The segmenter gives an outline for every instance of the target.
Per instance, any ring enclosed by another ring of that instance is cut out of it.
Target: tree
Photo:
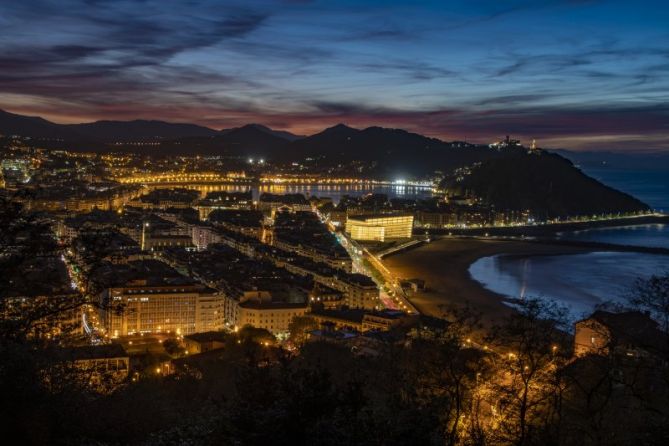
[[[250,342],[265,346],[272,345],[276,344],[276,337],[272,333],[267,330],[263,328],[258,328],[251,325],[245,325],[238,331],[237,336],[241,342]]]
[[[646,279],[637,279],[627,297],[629,304],[633,307],[642,311],[648,312],[653,319],[659,323],[660,330],[663,332],[665,338],[664,351],[655,353],[660,354],[665,358],[665,362],[669,361],[669,273],[662,275],[654,275]]]
[[[173,357],[181,357],[185,353],[185,349],[180,341],[174,338],[169,338],[164,340],[162,344],[163,347],[166,352]]]
[[[563,383],[558,372],[564,360],[561,353],[566,351],[566,336],[562,330],[566,327],[566,309],[555,304],[537,299],[525,299],[517,304],[516,311],[500,324],[494,327],[490,341],[498,355],[496,362],[496,372],[488,387],[488,392],[494,414],[492,435],[495,441],[508,442],[519,445],[556,441],[559,436],[559,432],[563,387]]]
[[[288,328],[290,334],[289,339],[295,346],[301,346],[306,340],[309,332],[318,329],[318,324],[314,318],[309,316],[296,316],[290,321]]]

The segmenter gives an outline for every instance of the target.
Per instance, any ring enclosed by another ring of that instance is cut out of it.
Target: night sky
[[[110,119],[156,119],[196,123],[220,129],[256,122],[306,135],[340,122],[359,127],[378,125],[403,128],[442,138],[489,142],[510,134],[525,140],[535,137],[541,146],[583,149],[669,150],[669,6],[666,1],[404,1],[205,1],[1,0],[0,5],[0,108],[65,123]]]

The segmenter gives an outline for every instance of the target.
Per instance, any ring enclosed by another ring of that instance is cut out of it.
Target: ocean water
[[[644,278],[654,274],[669,274],[669,255],[625,252],[593,252],[584,254],[541,256],[520,256],[500,255],[479,259],[469,269],[471,276],[485,287],[499,294],[513,298],[536,297],[554,300],[567,306],[573,319],[590,314],[597,305],[607,302],[623,302],[637,278]],[[637,197],[655,209],[669,212],[669,166],[657,166],[657,169],[629,169],[604,167],[584,168],[586,173],[608,185]],[[633,246],[669,248],[669,224],[651,224],[622,227],[601,228],[557,234],[561,238],[575,240],[593,241]]]
[[[597,305],[607,302],[623,302],[637,278],[644,278],[654,274],[669,273],[669,255],[661,255],[621,252],[595,252],[570,255],[549,255],[527,256],[499,255],[482,258],[471,265],[469,271],[472,277],[488,289],[499,294],[514,298],[540,298],[553,300],[564,305],[568,308],[572,319],[577,319],[592,312]]]
[[[620,227],[598,228],[578,231],[558,233],[558,237],[562,239],[599,242],[632,246],[669,248],[669,224],[649,224]]]
[[[657,166],[653,169],[626,169],[619,167],[598,167],[583,167],[585,173],[612,187],[632,195],[643,201],[656,210],[669,213],[669,166]],[[669,248],[669,225],[657,224],[650,225],[639,225],[623,227],[601,228],[580,231],[560,233],[559,238],[576,240],[593,241],[634,246],[655,247]]]
[[[583,167],[582,170],[588,175],[614,188],[634,196],[649,205],[654,209],[669,213],[669,166],[657,166],[657,169],[630,169],[606,167]]]

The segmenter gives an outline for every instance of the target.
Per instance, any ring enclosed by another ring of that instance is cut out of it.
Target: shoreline
[[[405,279],[418,278],[425,280],[426,290],[410,294],[409,301],[424,315],[443,318],[448,307],[462,307],[468,304],[475,311],[481,313],[481,321],[484,326],[492,326],[498,318],[507,316],[515,310],[507,304],[508,297],[489,290],[470,276],[469,267],[480,258],[497,255],[529,256],[546,255],[564,255],[608,251],[626,252],[630,251],[669,255],[669,249],[660,248],[656,249],[624,246],[592,242],[569,242],[550,240],[531,240],[459,237],[445,237],[401,253],[385,258],[384,263],[395,276]]]
[[[592,229],[607,228],[613,228],[659,224],[669,224],[669,215],[665,214],[653,214],[634,217],[627,217],[604,220],[597,220],[581,222],[555,223],[541,225],[531,226],[492,227],[476,228],[451,228],[447,229],[427,228],[421,228],[414,231],[416,234],[428,232],[429,234],[439,236],[447,235],[458,236],[485,236],[483,235],[517,237],[521,236],[528,237],[544,237],[553,236],[562,232],[567,232],[584,231]]]

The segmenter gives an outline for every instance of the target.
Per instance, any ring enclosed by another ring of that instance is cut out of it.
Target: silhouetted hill
[[[349,127],[342,124],[337,125],[326,129],[318,133],[294,142],[286,150],[282,155],[297,160],[312,156],[322,158],[327,158],[340,160],[348,157],[357,140],[356,138],[362,131]]]
[[[543,152],[539,155],[528,155],[523,148],[492,149],[487,146],[456,142],[447,142],[399,129],[372,127],[361,130],[339,124],[303,139],[287,132],[279,132],[256,123],[218,132],[208,128],[190,124],[178,124],[159,121],[101,121],[85,124],[59,125],[37,117],[28,117],[0,111],[0,133],[43,138],[37,143],[44,147],[105,151],[110,150],[145,151],[154,155],[195,154],[263,158],[276,162],[302,161],[306,158],[315,158],[319,168],[343,166],[355,167],[360,174],[380,178],[393,178],[405,176],[424,176],[439,170],[447,174],[459,167],[477,165],[462,182],[444,182],[459,193],[471,192],[501,209],[531,209],[537,217],[549,217],[644,210],[649,208],[637,199],[606,186],[585,175],[568,160],[554,153]],[[112,142],[160,141],[159,146],[108,145]]]
[[[286,145],[287,140],[285,138],[274,134],[271,130],[269,131],[256,125],[252,124],[233,129],[220,137],[233,144],[243,144],[253,149],[261,149],[266,148],[269,150]]]
[[[288,132],[275,130],[259,124],[250,124],[240,127],[218,131],[202,126],[185,123],[172,123],[154,120],[112,121],[98,121],[90,123],[62,125],[51,122],[38,117],[30,117],[11,113],[0,110],[0,134],[15,135],[53,140],[44,144],[49,148],[67,148],[105,151],[105,144],[131,142],[161,142],[160,148],[150,147],[152,154],[160,152],[164,154],[220,154],[269,156],[276,150],[283,147],[289,142],[303,138]],[[140,146],[132,146],[114,145],[112,150],[145,150]]]
[[[216,135],[218,132],[212,129],[192,124],[178,123],[171,123],[153,120],[136,120],[132,121],[98,121],[90,123],[68,125],[67,127],[86,138],[91,140],[108,142],[127,141],[146,141],[171,139],[183,137],[203,137]]]
[[[244,126],[241,128],[247,127],[254,128],[261,131],[266,133],[283,139],[289,141],[294,141],[305,137],[301,135],[296,135],[292,133],[285,131],[275,130],[263,125],[259,124],[252,123]],[[239,128],[234,128],[232,129],[227,129],[221,130],[220,134],[226,134],[241,129]]]
[[[50,122],[40,117],[33,117],[16,114],[0,110],[0,134],[29,136],[35,138],[73,139],[80,136],[75,132],[62,125]]]
[[[45,138],[62,139],[70,141],[113,142],[124,141],[143,141],[173,139],[183,137],[194,137],[213,136],[219,134],[215,130],[193,124],[173,123],[151,120],[117,121],[98,121],[90,123],[76,124],[57,124],[38,117],[31,117],[15,114],[0,110],[0,133],[38,138]]]
[[[484,146],[462,143],[450,143],[403,130],[378,127],[372,127],[360,130],[340,124],[316,134],[294,142],[287,149],[283,156],[297,160],[308,156],[320,159],[319,163],[332,165],[357,160],[378,164],[372,173],[382,176],[422,175],[438,170],[450,171],[454,168],[480,161],[505,156],[505,153]]]
[[[272,158],[291,142],[283,137],[275,135],[272,131],[268,132],[256,125],[247,125],[242,127],[219,132],[216,136],[204,138],[183,138],[163,142],[158,150],[163,154],[198,154],[209,155],[257,157]]]
[[[586,175],[574,166],[572,162],[556,154],[543,152],[539,155],[531,155],[521,154],[489,160],[476,167],[460,182],[451,177],[441,185],[456,194],[471,193],[500,209],[529,210],[538,217],[563,217],[581,215],[624,212],[631,212],[648,209],[647,205],[633,197],[609,187]]]

